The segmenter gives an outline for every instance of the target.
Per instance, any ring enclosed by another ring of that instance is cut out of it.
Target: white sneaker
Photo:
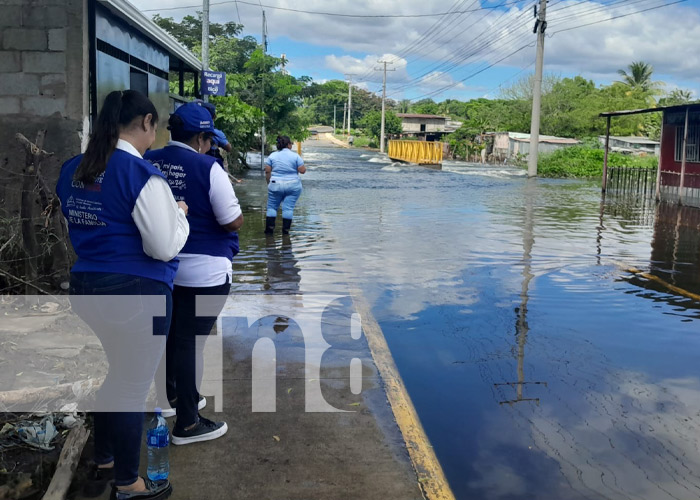
[[[169,418],[175,416],[176,416],[176,409],[170,408],[164,409],[166,408],[162,409],[161,415],[165,418]],[[201,395],[198,404],[198,410],[201,410],[206,407],[207,402],[205,397]]]

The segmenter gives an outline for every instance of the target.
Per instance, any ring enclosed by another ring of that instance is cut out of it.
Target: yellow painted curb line
[[[694,300],[700,302],[700,295],[686,290],[671,284],[659,277],[649,273],[640,270],[634,267],[619,262],[615,262],[616,265],[626,272],[633,274],[648,280],[653,281],[661,285],[671,291],[678,294]]]
[[[362,327],[366,335],[372,356],[385,385],[385,390],[395,418],[403,437],[419,481],[419,485],[425,498],[432,500],[454,500],[455,497],[449,486],[439,462],[418,417],[415,409],[390,352],[381,328],[372,314],[369,306],[359,290],[352,290],[351,294],[356,310],[360,314]]]

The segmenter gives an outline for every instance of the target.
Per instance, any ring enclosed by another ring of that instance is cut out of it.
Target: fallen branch
[[[18,281],[33,288],[38,291],[55,299],[60,300],[55,295],[28,281],[13,275],[1,269],[0,270],[0,274],[1,274],[7,277]]]
[[[3,250],[13,241],[17,233],[14,233],[0,248],[0,255],[1,255]]]
[[[64,444],[58,461],[56,470],[46,492],[43,497],[43,500],[64,500],[69,488],[74,474],[77,468],[79,460],[90,433],[88,429],[82,425],[71,430]]]
[[[80,396],[82,399],[89,394],[97,391],[101,387],[105,377],[92,378],[76,382],[36,388],[21,389],[10,391],[0,392],[0,410],[7,411],[18,404],[27,405],[33,402]]]

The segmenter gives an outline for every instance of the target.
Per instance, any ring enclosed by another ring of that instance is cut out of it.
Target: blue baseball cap
[[[208,102],[204,102],[204,101],[200,99],[196,99],[192,101],[190,101],[196,103],[201,106],[208,110],[212,117],[213,118],[215,117],[216,113],[216,106],[212,103]]]
[[[179,116],[183,122],[183,130],[187,132],[199,133],[202,132],[214,133],[213,121],[212,117],[208,111],[197,103],[190,102],[180,106],[173,114]]]

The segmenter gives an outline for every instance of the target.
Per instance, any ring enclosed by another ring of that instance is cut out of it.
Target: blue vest
[[[162,173],[148,162],[118,149],[111,155],[104,173],[96,179],[95,183],[88,185],[72,179],[81,160],[82,154],[67,161],[62,167],[56,190],[61,203],[61,209],[68,223],[70,239],[78,258],[72,269],[73,272],[106,272],[140,276],[163,282],[172,288],[178,265],[177,259],[167,262],[154,259],[144,253],[141,235],[132,217],[136,201],[143,187],[153,174],[162,177]]]
[[[188,206],[188,219],[190,227],[190,235],[181,253],[226,257],[231,260],[239,251],[238,233],[225,231],[217,221],[209,199],[210,183],[210,171],[214,163],[212,157],[177,146],[172,145],[158,150],[147,152],[145,158],[159,168],[166,177],[176,200],[185,202]]]

